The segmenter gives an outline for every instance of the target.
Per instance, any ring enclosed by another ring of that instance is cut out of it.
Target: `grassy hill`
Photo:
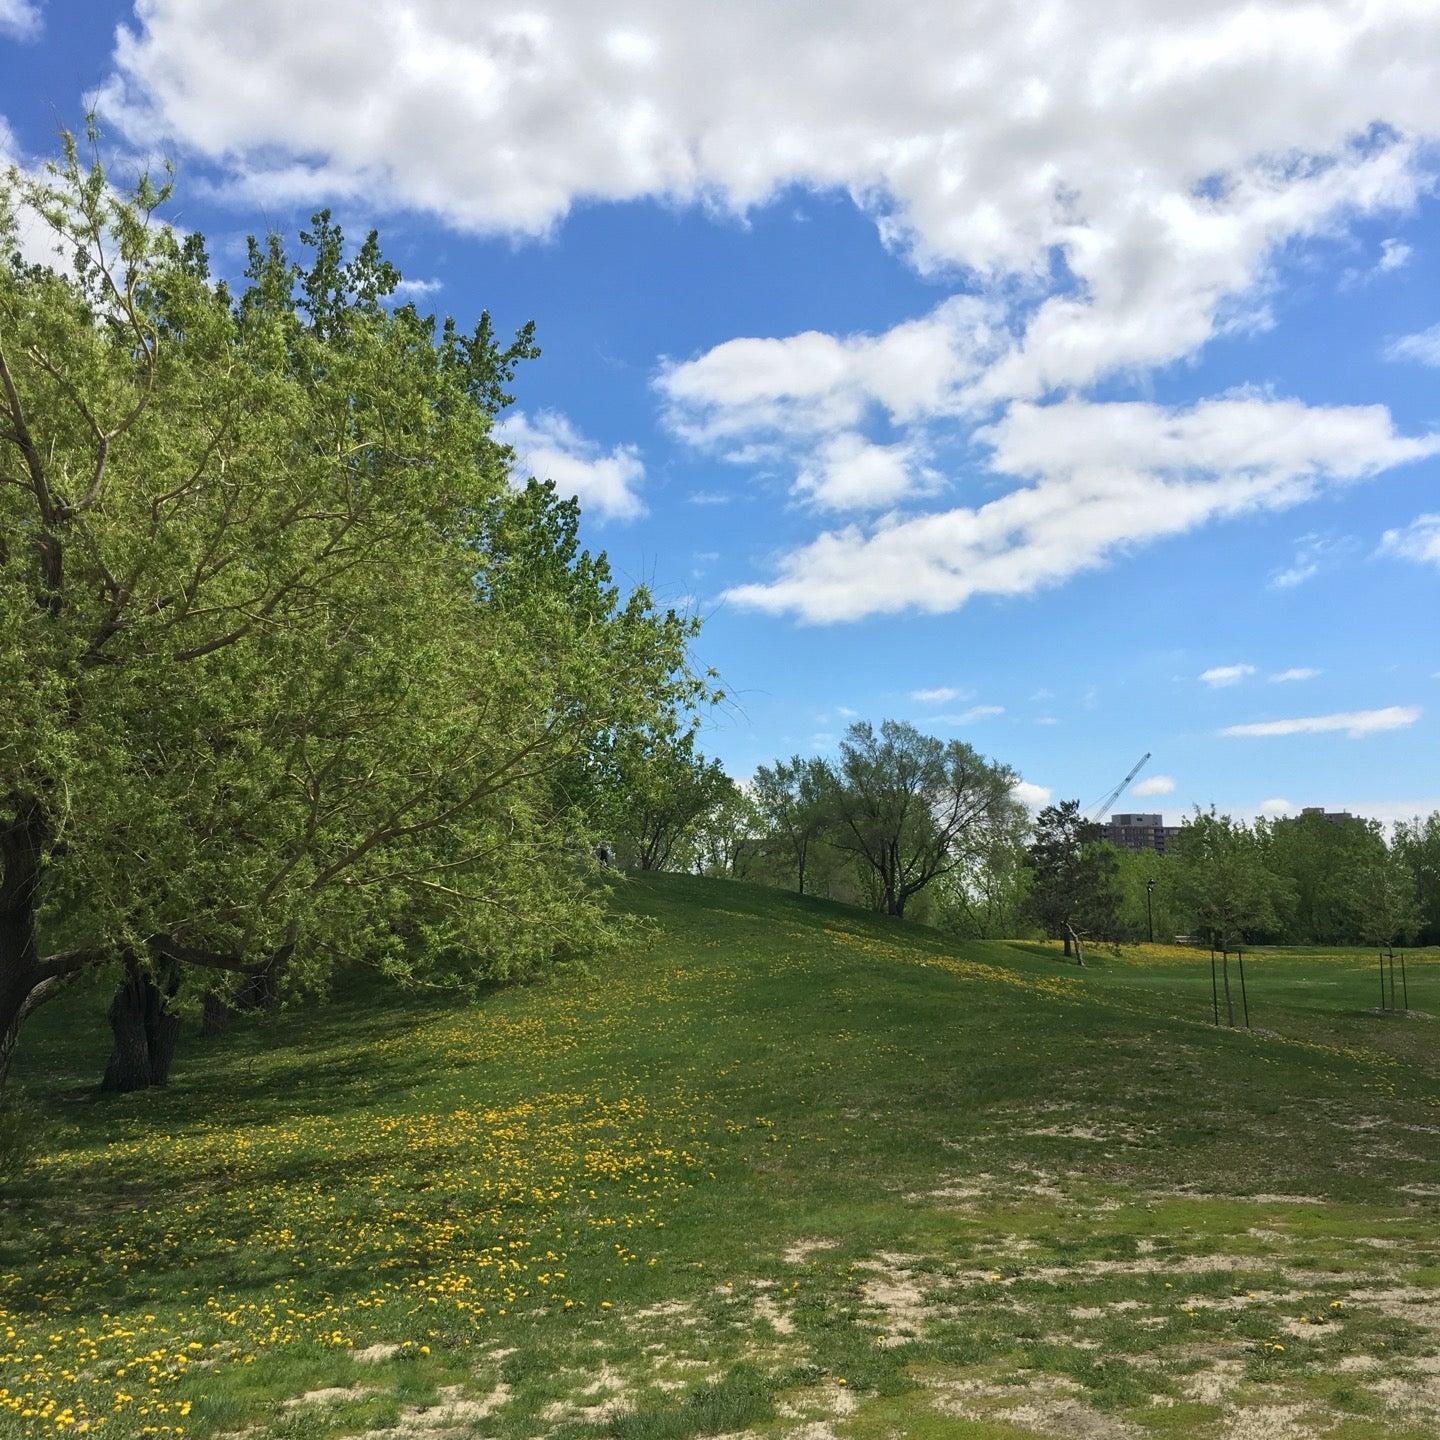
[[[0,1227],[0,1434],[137,1436],[646,1437],[982,1437],[1059,1436],[1434,1437],[1440,1421],[1440,1021],[1378,1017],[1374,961],[1360,954],[1247,956],[1246,985],[1255,1034],[1212,1025],[1209,961],[1179,952],[1138,951],[1075,970],[1045,946],[947,943],[929,931],[737,884],[671,877],[632,883],[623,898],[655,927],[636,952],[579,975],[465,1004],[369,991],[203,1042],[186,1035],[168,1092],[95,1099],[105,1040],[93,1017],[56,1004],[27,1035],[15,1076],[58,1125],[59,1140],[5,1197]],[[1440,962],[1433,953],[1409,964],[1411,1004],[1440,1013]]]

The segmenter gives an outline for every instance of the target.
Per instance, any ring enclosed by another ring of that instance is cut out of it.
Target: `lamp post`
[[[1153,945],[1154,941],[1153,902],[1154,879],[1146,880],[1148,933],[1149,943]]]

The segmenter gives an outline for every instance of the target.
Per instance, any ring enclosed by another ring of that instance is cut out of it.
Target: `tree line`
[[[679,868],[735,877],[866,904],[891,915],[907,915],[969,939],[1050,935],[1080,957],[1087,941],[1188,940],[1227,949],[1252,944],[1440,944],[1440,812],[1387,828],[1370,819],[1313,813],[1249,822],[1198,809],[1173,833],[1165,853],[1118,849],[1072,799],[1031,813],[1015,799],[1016,772],[961,743],[927,736],[903,721],[852,724],[833,759],[799,756],[758,767],[748,785],[737,785],[717,766],[692,756],[686,785],[652,794],[649,814],[668,816],[664,849],[622,843],[621,858],[638,868]]]
[[[170,188],[146,176],[123,194],[69,136],[61,159],[39,178],[12,171],[0,181],[0,1024],[0,1082],[29,1016],[69,985],[105,985],[114,1044],[103,1082],[116,1091],[165,1082],[182,1014],[203,1010],[212,1028],[238,1010],[321,993],[345,966],[365,965],[396,983],[461,986],[525,976],[617,938],[595,847],[617,825],[618,787],[643,792],[646,767],[692,750],[696,709],[716,696],[688,659],[695,622],[615,584],[605,557],[580,548],[577,505],[538,480],[516,489],[512,455],[493,435],[519,366],[539,354],[530,324],[502,340],[486,312],[470,330],[396,301],[400,277],[372,234],[355,247],[322,211],[290,250],[278,235],[252,240],[237,283],[214,276],[203,239],[164,223]],[[22,227],[51,234],[64,263],[28,265],[19,253]]]

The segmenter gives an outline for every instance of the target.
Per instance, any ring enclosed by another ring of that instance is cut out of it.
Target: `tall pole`
[[[1147,903],[1148,939],[1150,944],[1154,945],[1153,898],[1154,879],[1147,879],[1146,883]]]

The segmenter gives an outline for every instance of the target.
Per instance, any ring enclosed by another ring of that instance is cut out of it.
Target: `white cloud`
[[[1173,777],[1166,775],[1153,775],[1141,781],[1133,787],[1132,794],[1138,798],[1167,795],[1172,794],[1177,786]]]
[[[1405,528],[1387,530],[1382,537],[1381,551],[1412,561],[1440,566],[1440,513],[1431,513],[1418,516]]]
[[[982,505],[905,518],[886,517],[867,531],[853,524],[781,556],[774,581],[740,586],[728,593],[738,603],[773,612],[792,612],[814,623],[913,609],[934,613],[955,610],[975,594],[1025,595],[1103,564],[1119,550],[1186,532],[1208,522],[1292,506],[1332,484],[1353,481],[1440,450],[1440,437],[1413,439],[1396,433],[1384,406],[1308,407],[1294,401],[1241,398],[1207,401],[1183,410],[1142,403],[1067,401],[1046,405],[1017,404],[979,435],[991,449],[991,469],[1023,483]]]
[[[1272,589],[1288,589],[1298,587],[1358,548],[1354,537],[1344,535],[1340,536],[1311,532],[1299,536],[1295,543],[1295,554],[1289,563],[1271,572],[1267,583]]]
[[[1045,6],[817,6],[782,0],[702,6],[631,0],[622,14],[578,0],[547,0],[520,10],[427,0],[357,6],[347,0],[140,0],[133,25],[121,28],[101,107],[138,145],[177,146],[210,159],[223,190],[275,204],[337,197],[434,214],[463,231],[545,235],[579,202],[656,197],[738,215],[795,187],[850,194],[913,265],[967,290],[879,334],[739,337],[661,368],[656,384],[675,433],[745,463],[785,461],[799,493],[821,509],[884,508],[934,490],[929,431],[1001,417],[986,433],[999,472],[1033,482],[976,507],[825,534],[782,560],[777,581],[736,592],[748,602],[826,620],[907,608],[950,610],[975,593],[1025,593],[1106,561],[1117,549],[1249,510],[1294,503],[1329,478],[1353,478],[1410,457],[1384,411],[1254,407],[1269,439],[1245,431],[1228,451],[1208,412],[1032,403],[1190,357],[1212,337],[1270,324],[1267,301],[1290,247],[1411,207],[1433,179],[1440,98],[1434,79],[1440,12],[1433,0],[1313,0],[1299,13],[1287,0],[1207,0],[1137,13],[1133,0]],[[1096,429],[1136,427],[1207,431],[1192,473],[1178,432],[1169,457],[1117,443],[1111,476],[1099,469]],[[1047,452],[1027,469],[1019,452],[1084,427],[1077,460]],[[1348,416],[1365,457],[1334,453]],[[1403,263],[1403,241],[1382,245],[1380,266]],[[879,441],[867,428],[880,420],[902,430]]]
[[[1408,727],[1420,719],[1421,709],[1414,706],[1391,706],[1377,709],[1234,725],[1221,730],[1221,735],[1237,737],[1271,737],[1338,732],[1343,730],[1352,740],[1376,733]]]
[[[986,297],[948,300],[929,316],[858,343],[825,335],[729,341],[666,392],[701,432],[780,417],[852,429],[857,404],[910,414],[970,389],[979,397],[1030,397],[1189,354],[1215,333],[1267,323],[1262,291],[1280,246],[1340,229],[1350,216],[1406,209],[1429,178],[1423,138],[1440,133],[1440,96],[1430,59],[1440,42],[1440,10],[1429,0],[1363,5],[1317,0],[1303,14],[1279,0],[1213,0],[1136,17],[1133,0],[1091,0],[1086,5],[968,7],[927,0],[895,9],[743,0],[721,7],[632,0],[618,26],[612,11],[580,0],[553,0],[521,11],[436,0],[359,7],[346,0],[143,0],[134,27],[122,27],[102,105],[137,141],[175,141],[213,159],[230,186],[257,201],[363,196],[370,205],[429,211],[462,230],[545,235],[580,201],[661,197],[739,214],[796,186],[848,192],[919,268],[969,276]],[[749,405],[751,421],[717,413]]]
[[[421,298],[444,289],[444,281],[431,278],[407,278],[401,280],[396,287],[396,293],[404,299]]]
[[[1382,240],[1381,253],[1375,267],[1378,273],[1387,273],[1403,267],[1413,258],[1413,247],[1395,237],[1390,237]]]
[[[854,433],[846,432],[828,438],[801,467],[794,488],[818,508],[839,511],[887,508],[916,491],[935,488],[940,476],[921,461],[914,446],[906,444],[877,445]]]
[[[1322,673],[1321,669],[1310,667],[1292,667],[1270,674],[1268,678],[1269,683],[1285,683],[1305,681],[1317,677]]]
[[[1018,801],[1032,810],[1037,810],[1048,804],[1052,796],[1052,789],[1030,782],[1021,780],[1011,787],[1010,794]]]
[[[965,390],[979,379],[984,360],[995,358],[1004,339],[1004,310],[997,302],[972,296],[953,296],[919,319],[907,321],[877,335],[860,334],[838,337],[813,330],[781,338],[739,338],[724,342],[692,360],[663,364],[656,380],[671,428],[691,443],[709,445],[755,436],[808,437],[851,430],[875,413],[898,425],[949,412],[964,403]]]
[[[1229,687],[1256,673],[1256,667],[1249,664],[1239,663],[1209,668],[1200,674],[1199,679],[1213,688]]]
[[[1268,799],[1262,801],[1259,807],[1259,813],[1264,816],[1271,817],[1281,817],[1295,813],[1297,807],[1287,799],[1277,797]]]
[[[0,36],[7,35],[14,39],[27,40],[39,35],[42,25],[40,6],[32,0],[0,0]]]
[[[923,704],[945,704],[958,699],[969,698],[972,692],[948,686],[942,686],[926,689],[918,689],[910,692],[910,698]]]
[[[987,705],[983,704],[971,707],[957,714],[941,714],[930,717],[931,723],[947,725],[966,725],[982,719],[992,718],[1005,713],[1005,707],[997,705]]]
[[[1383,352],[1385,358],[1394,361],[1410,361],[1433,367],[1440,367],[1440,322],[1426,329],[1399,337],[1390,341]]]
[[[630,519],[645,513],[645,507],[635,489],[644,478],[644,466],[634,446],[620,444],[605,452],[599,444],[581,435],[566,417],[552,411],[541,411],[531,417],[519,411],[508,414],[495,428],[496,438],[515,450],[517,479],[530,475],[554,481],[561,496],[577,496],[586,512],[607,519]]]
[[[1403,136],[1440,130],[1432,64],[1440,23],[1431,0],[1388,0],[1384,6],[1315,3],[1299,25],[1289,4],[1215,0],[1136,17],[1130,0],[1049,7],[965,7],[920,0],[904,10],[742,0],[720,8],[631,0],[617,26],[613,10],[576,0],[556,0],[519,11],[432,0],[358,7],[346,0],[142,0],[134,28],[121,28],[107,103],[133,127],[165,132],[215,158],[256,193],[293,190],[298,178],[437,213],[459,228],[545,234],[577,201],[661,196],[742,211],[794,184],[848,190],[919,263],[1046,278],[1056,249],[1102,306],[1118,300],[1136,321],[1176,274],[1191,273],[1201,290],[1247,280],[1257,246],[1372,188],[1352,173],[1371,158],[1410,153]]]
[[[1385,275],[1390,274],[1406,266],[1414,256],[1415,252],[1412,246],[1396,237],[1388,237],[1381,241],[1380,255],[1368,268],[1349,267],[1341,274],[1340,289],[1346,290],[1367,284]]]

